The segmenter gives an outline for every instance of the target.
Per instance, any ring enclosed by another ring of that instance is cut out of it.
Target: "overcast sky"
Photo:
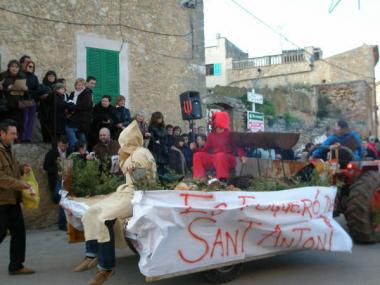
[[[235,0],[265,22],[285,35],[292,41],[301,47],[311,46],[320,47],[325,58],[360,46],[364,43],[371,45],[380,45],[380,0],[360,0],[360,10],[358,6],[358,0],[342,0],[336,7],[333,12],[329,13],[330,4],[340,0]],[[295,47],[253,18],[236,5],[230,0],[204,0],[205,28],[205,40],[206,46],[214,45],[217,32],[227,38],[252,57],[281,53],[281,49],[294,49]],[[380,61],[376,68],[376,79],[380,81]]]

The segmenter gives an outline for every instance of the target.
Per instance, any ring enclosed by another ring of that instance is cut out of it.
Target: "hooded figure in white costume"
[[[93,267],[98,263],[99,271],[88,284],[95,285],[102,284],[110,276],[114,273],[115,261],[115,247],[125,247],[126,243],[123,230],[123,224],[125,219],[132,216],[132,201],[135,188],[133,184],[134,172],[143,170],[146,174],[144,178],[149,181],[155,181],[156,177],[156,164],[152,155],[149,150],[143,147],[143,137],[136,121],[133,121],[127,128],[123,130],[119,137],[119,143],[121,147],[119,151],[119,156],[120,168],[126,177],[126,184],[119,186],[116,191],[104,199],[91,206],[84,215],[82,220],[86,242],[86,257],[73,271],[80,272]]]

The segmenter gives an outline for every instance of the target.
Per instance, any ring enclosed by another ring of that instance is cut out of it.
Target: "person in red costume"
[[[212,121],[212,131],[208,136],[205,145],[193,155],[193,176],[195,179],[206,180],[206,170],[215,169],[217,178],[221,181],[225,181],[229,178],[230,172],[236,165],[235,154],[237,153],[244,164],[246,160],[243,149],[237,148],[230,137],[229,122],[229,116],[227,112],[218,112],[213,114]]]

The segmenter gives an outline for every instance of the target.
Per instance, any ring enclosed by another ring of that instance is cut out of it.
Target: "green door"
[[[93,91],[94,96],[93,100],[94,104],[98,103],[101,97],[105,95],[109,95],[113,98],[112,103],[115,104],[115,98],[120,95],[119,68],[119,52],[115,51],[93,48],[86,48],[86,64],[87,76],[94,76],[96,79],[96,86]]]

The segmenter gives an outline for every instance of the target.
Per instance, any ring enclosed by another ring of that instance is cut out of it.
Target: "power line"
[[[120,26],[133,30],[151,34],[163,36],[180,37],[186,37],[192,34],[192,32],[190,31],[186,33],[182,34],[175,34],[169,33],[159,32],[148,30],[143,29],[120,23],[86,23],[70,21],[62,20],[51,19],[43,17],[36,16],[21,12],[13,11],[0,6],[0,10],[13,14],[30,18],[37,20],[56,23],[61,23],[69,25],[85,26],[94,27],[116,27]]]
[[[304,47],[302,47],[289,39],[283,34],[264,21],[260,18],[255,15],[249,10],[236,1],[235,0],[231,0],[234,4],[251,16],[256,20],[273,32],[281,37],[291,44],[299,49],[304,49]],[[367,76],[350,70],[344,67],[339,66],[324,59],[320,59],[320,60],[329,65],[346,72],[349,73],[362,77],[367,78],[375,81],[375,77]],[[306,50],[304,50],[306,54],[313,56],[314,55]]]
[[[334,11],[337,6],[341,1],[342,0],[337,0],[337,2],[334,1],[336,0],[332,0],[331,5],[330,3],[330,7],[328,11],[330,14]]]

